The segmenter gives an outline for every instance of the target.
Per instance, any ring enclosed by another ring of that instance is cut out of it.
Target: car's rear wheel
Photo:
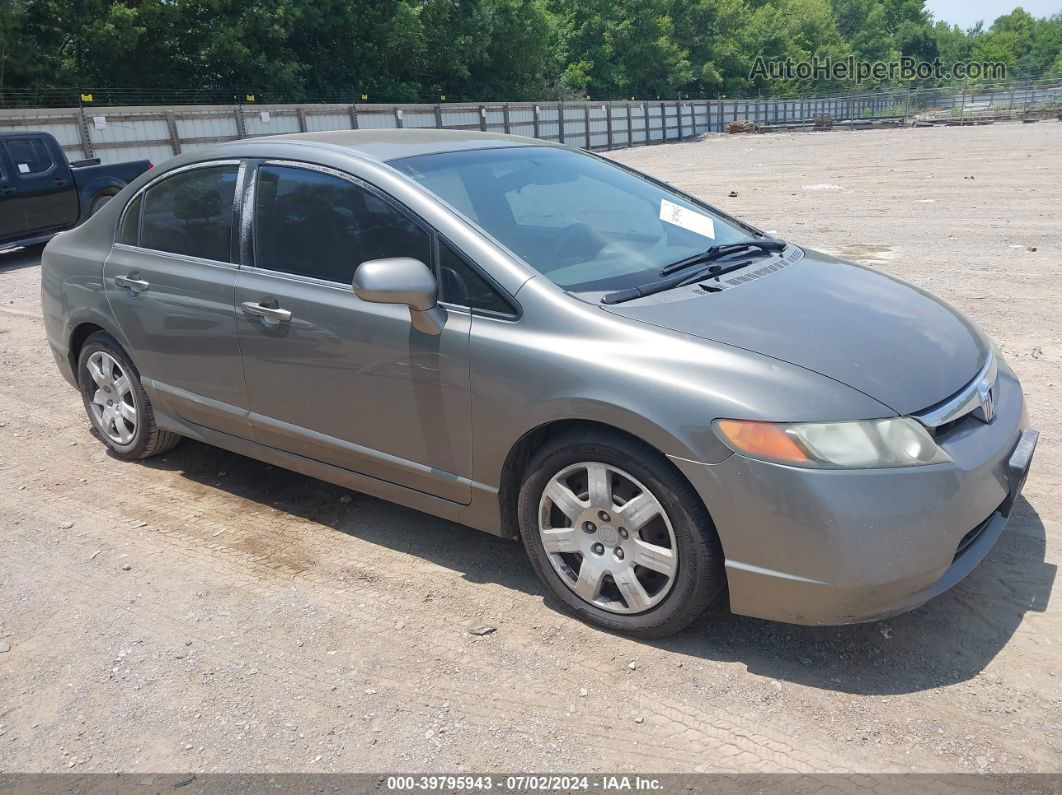
[[[114,338],[104,332],[98,332],[88,337],[80,352],[78,363],[78,380],[87,414],[98,436],[118,457],[128,460],[139,460],[167,451],[176,445],[182,438],[178,435],[161,429],[156,425],[151,403],[141,383],[139,375],[131,360]]]
[[[707,511],[691,487],[665,458],[647,445],[618,433],[595,431],[577,438],[568,436],[549,443],[531,461],[518,499],[522,540],[538,576],[559,600],[588,623],[639,637],[660,637],[677,632],[696,619],[722,590],[725,583],[720,546]]]

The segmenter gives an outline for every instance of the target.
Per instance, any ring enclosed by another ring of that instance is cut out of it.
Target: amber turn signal
[[[734,449],[754,457],[786,462],[803,463],[811,460],[805,451],[779,426],[769,422],[755,421],[717,420],[716,427]]]

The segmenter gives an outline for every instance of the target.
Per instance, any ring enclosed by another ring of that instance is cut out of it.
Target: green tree
[[[550,7],[561,26],[560,49],[567,65],[563,73],[563,84],[575,92],[602,95],[654,97],[673,97],[682,88],[691,83],[693,75],[687,53],[676,41],[669,0],[552,0]]]

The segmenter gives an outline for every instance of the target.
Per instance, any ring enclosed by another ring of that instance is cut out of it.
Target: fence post
[[[558,105],[558,135],[560,143],[565,143],[565,132],[564,109],[564,103],[560,102]]]
[[[584,121],[586,149],[591,151],[590,118],[590,109],[589,102],[584,103]]]
[[[86,160],[94,157],[94,153],[87,123],[87,119],[83,108],[79,108],[79,133],[83,156]]]
[[[507,102],[503,104],[503,112],[504,130],[505,134],[510,134],[511,132],[510,110],[509,103]]]
[[[487,113],[486,106],[480,104],[479,108],[480,122],[480,130],[486,133],[487,129]]]
[[[684,138],[683,131],[684,133],[682,115],[683,105],[681,99],[676,101],[677,130],[678,136],[678,140],[680,141]]]
[[[170,138],[171,147],[175,156],[181,154],[181,145],[175,115],[171,109],[165,112],[167,127]]]
[[[967,93],[968,83],[968,78],[964,83],[961,98],[960,113],[959,117],[960,121],[963,121],[965,117],[965,102]]]
[[[626,105],[627,133],[627,143],[628,147],[633,147],[635,142],[634,140],[633,117],[631,104],[629,101]]]
[[[301,132],[307,132],[307,125],[305,113],[304,109],[300,106],[296,108],[296,114],[298,122],[299,130]]]
[[[662,143],[667,143],[667,126],[666,105],[665,101],[660,103],[661,115],[661,121]]]
[[[351,122],[351,129],[355,130],[359,129],[358,110],[356,104],[352,104],[349,109],[349,113]]]
[[[535,138],[541,138],[540,123],[540,105],[533,105],[533,134]]]
[[[434,106],[434,111],[435,125],[437,129],[443,129],[443,122],[441,106],[439,103]]]
[[[611,99],[605,104],[606,112],[607,148],[610,152],[614,147],[614,138],[612,112],[613,108]]]
[[[396,128],[401,129],[404,127],[404,123],[403,118],[404,114],[401,108],[394,106],[393,109],[393,113],[395,121]]]
[[[644,121],[644,132],[645,138],[644,143],[646,146],[650,145],[650,128],[649,105],[647,101],[643,103]]]

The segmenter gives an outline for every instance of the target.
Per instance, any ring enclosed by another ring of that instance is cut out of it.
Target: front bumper
[[[908,468],[865,470],[821,470],[792,467],[757,461],[736,454],[713,466],[673,458],[700,493],[713,517],[725,555],[731,607],[735,613],[799,624],[845,624],[878,619],[912,609],[952,587],[977,566],[1001,535],[1027,474],[1036,442],[1037,432],[1027,430],[1021,386],[1009,373],[1001,373],[997,385],[997,414],[988,425],[970,417],[939,441],[954,463]]]

